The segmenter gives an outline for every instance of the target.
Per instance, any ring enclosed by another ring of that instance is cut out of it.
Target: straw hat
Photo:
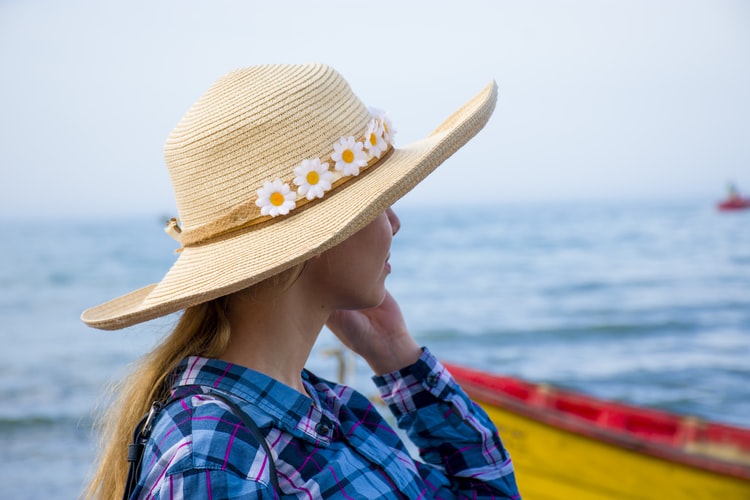
[[[119,329],[168,314],[246,288],[337,245],[372,221],[475,135],[484,126],[494,109],[497,91],[494,81],[455,112],[425,139],[400,148],[393,148],[393,128],[387,115],[370,109],[355,96],[346,82],[333,68],[319,64],[301,65],[265,65],[236,70],[219,79],[187,113],[166,140],[165,155],[175,194],[180,219],[171,221],[167,231],[181,243],[178,259],[161,281],[84,311],[81,318],[89,326],[109,330]]]

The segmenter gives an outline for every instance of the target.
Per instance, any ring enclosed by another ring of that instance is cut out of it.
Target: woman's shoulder
[[[235,473],[241,477],[248,477],[252,470],[255,462],[262,463],[267,459],[265,451],[236,413],[222,402],[207,395],[188,395],[173,402],[166,407],[156,424],[152,438],[153,454],[160,457],[170,456],[168,474],[182,472],[189,469],[220,469]]]
[[[241,420],[228,408],[206,398],[193,395],[175,401],[163,410],[156,424],[150,441],[145,451],[138,491],[149,491],[149,498],[227,498],[231,495],[255,498],[272,498],[272,485],[265,451],[253,437],[243,430]]]

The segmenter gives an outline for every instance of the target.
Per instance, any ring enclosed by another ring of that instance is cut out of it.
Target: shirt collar
[[[310,380],[310,374],[304,370],[302,376],[304,385],[312,398],[260,372],[238,365],[216,359],[192,356],[183,360],[174,371],[173,391],[190,386],[200,386],[206,390],[215,390],[231,396],[239,405],[241,409],[251,415],[260,428],[273,426],[321,446],[327,445],[330,441],[333,433],[332,418],[330,411],[322,407],[320,397]]]

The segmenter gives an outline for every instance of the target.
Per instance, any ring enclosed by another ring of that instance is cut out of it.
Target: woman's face
[[[390,272],[389,258],[392,238],[400,228],[400,222],[394,211],[389,208],[367,226],[343,242],[308,262],[305,271],[310,273],[311,283],[315,290],[315,297],[323,301],[322,306],[332,309],[363,309],[379,305],[385,297],[385,278]]]

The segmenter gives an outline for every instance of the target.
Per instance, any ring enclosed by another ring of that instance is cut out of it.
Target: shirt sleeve
[[[158,500],[218,499],[269,500],[279,498],[275,494],[272,486],[260,482],[242,478],[230,471],[215,469],[195,468],[183,472],[169,475],[163,478],[157,490],[151,493],[147,498]]]
[[[392,373],[373,378],[383,399],[396,418],[399,428],[403,429],[418,448],[424,464],[418,465],[426,483],[435,487],[435,497],[456,498],[505,498],[520,499],[510,456],[505,449],[495,426],[484,411],[466,395],[443,365],[425,348],[419,360],[414,364]]]

